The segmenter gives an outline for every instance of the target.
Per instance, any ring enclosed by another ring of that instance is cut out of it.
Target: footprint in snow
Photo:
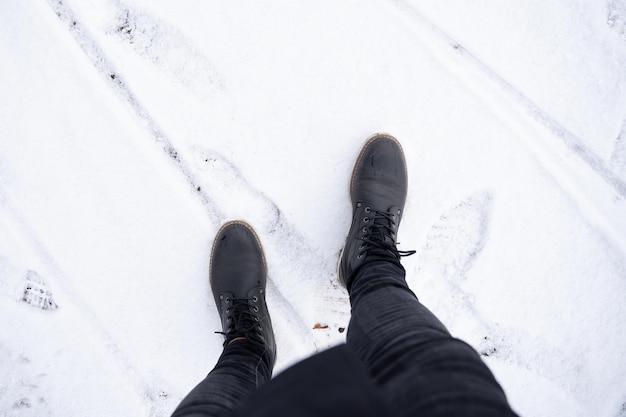
[[[490,209],[493,197],[490,193],[480,193],[470,197],[443,213],[428,232],[426,242],[419,253],[417,271],[414,276],[408,275],[409,283],[420,299],[448,328],[454,336],[458,337],[471,345],[485,358],[496,359],[533,372],[546,378],[559,373],[554,369],[546,369],[547,364],[560,364],[560,358],[566,355],[561,349],[538,335],[528,334],[518,329],[503,327],[491,318],[482,317],[475,307],[474,296],[462,288],[475,261],[487,243],[489,232]],[[535,352],[534,357],[529,357],[527,352]]]
[[[32,270],[26,270],[16,267],[6,258],[0,255],[0,294],[29,305],[40,310],[53,311],[58,308],[48,284],[38,273]]]
[[[439,220],[432,226],[427,236],[427,241],[419,253],[418,264],[420,269],[430,269],[452,281],[465,278],[474,261],[486,243],[490,207],[492,196],[488,193],[481,193],[467,199],[441,215]]]
[[[449,328],[456,335],[469,342],[484,356],[502,356],[511,352],[510,344],[506,342],[507,337],[504,331],[495,324],[487,323],[475,310],[473,296],[462,288],[462,283],[466,278],[474,262],[487,242],[490,209],[493,197],[489,192],[474,194],[443,213],[428,232],[426,242],[418,253],[416,281],[411,287],[422,285],[446,296],[432,297],[424,301]]]
[[[0,384],[0,407],[6,414],[1,415],[30,416],[46,416],[51,415],[48,402],[42,394],[43,390],[42,387],[49,375],[40,372],[30,359],[18,350],[13,350],[9,348],[4,344],[0,344],[0,361],[3,380],[9,382],[4,384]]]
[[[54,300],[51,292],[43,278],[34,271],[28,271],[24,278],[23,290],[21,298],[21,301],[31,306],[41,310],[54,311],[59,307]]]
[[[117,11],[115,21],[110,23],[109,34],[116,37],[122,42],[131,47],[135,53],[151,63],[155,68],[171,77],[193,94],[205,97],[224,88],[222,80],[213,64],[194,46],[193,42],[176,29],[165,22],[145,12],[126,5],[119,1],[109,2],[109,7],[114,7]]]

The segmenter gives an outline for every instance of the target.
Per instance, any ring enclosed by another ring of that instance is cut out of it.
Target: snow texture
[[[350,318],[348,295],[336,279],[336,262],[350,224],[349,175],[362,141],[376,131],[390,132],[402,142],[407,158],[410,190],[399,235],[400,249],[418,249],[417,255],[403,259],[410,287],[453,333],[475,347],[501,383],[514,409],[522,415],[626,417],[626,6],[622,0],[542,2],[376,0],[361,2],[168,2],[161,0],[45,0],[0,3],[0,69],[3,75],[0,115],[0,352],[0,416],[166,416],[215,363],[222,349],[219,322],[207,277],[211,241],[222,223],[241,218],[253,224],[263,243],[269,267],[268,300],[278,343],[277,373],[307,356],[344,341]]]

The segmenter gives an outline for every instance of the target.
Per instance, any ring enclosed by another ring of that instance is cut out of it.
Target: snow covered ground
[[[220,327],[207,279],[209,249],[216,230],[226,220],[244,218],[255,226],[263,242],[269,265],[268,302],[278,339],[277,373],[300,359],[344,340],[350,312],[346,292],[338,284],[334,267],[350,223],[348,177],[362,141],[377,130],[392,133],[403,143],[409,167],[410,190],[400,235],[401,249],[418,249],[418,255],[403,259],[410,286],[453,332],[476,347],[502,384],[514,409],[523,415],[626,417],[626,6],[623,0],[499,2],[388,0],[356,1],[225,2],[145,0],[41,0],[0,2],[0,317],[0,414],[4,416],[166,416],[215,363],[221,350]]]

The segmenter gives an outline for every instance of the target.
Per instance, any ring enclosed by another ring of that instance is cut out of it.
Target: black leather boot
[[[400,144],[394,137],[384,134],[376,134],[369,138],[363,146],[353,170],[350,187],[353,210],[352,224],[346,242],[339,259],[338,272],[340,281],[349,289],[356,272],[366,263],[375,260],[387,260],[398,263],[401,256],[412,255],[415,251],[398,251],[396,238],[406,199],[408,182],[404,155]]]
[[[267,355],[270,370],[275,362],[276,352],[275,340],[270,318],[266,304],[266,287],[267,267],[263,251],[258,237],[250,225],[241,221],[233,221],[221,226],[213,243],[210,266],[210,283],[221,320],[225,338],[224,347],[236,338],[246,338],[259,347],[259,351]]]

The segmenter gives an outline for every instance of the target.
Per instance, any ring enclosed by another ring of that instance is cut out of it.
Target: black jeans
[[[440,321],[420,303],[405,282],[405,271],[398,263],[386,261],[374,261],[363,266],[351,282],[350,295],[352,314],[347,336],[347,346],[365,367],[376,389],[397,416],[471,416],[514,415],[501,388],[475,350],[464,342],[452,337]],[[173,416],[226,416],[261,385],[271,378],[271,370],[261,352],[256,351],[252,344],[242,339],[226,347],[215,368],[181,403]],[[306,377],[301,382],[306,385]]]

